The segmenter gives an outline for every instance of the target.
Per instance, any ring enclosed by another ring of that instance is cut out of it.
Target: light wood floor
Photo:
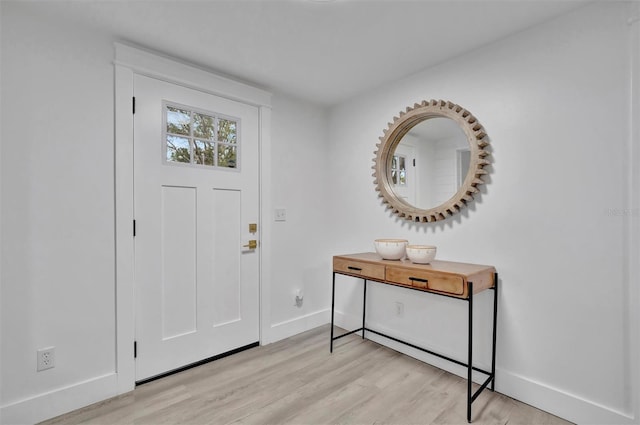
[[[357,424],[466,424],[466,380],[354,335],[336,341],[333,354],[329,353],[329,329],[327,325],[267,346],[259,347],[159,380],[139,386],[132,392],[50,420],[46,424]],[[500,394],[486,390],[473,403],[473,424],[570,424],[563,420]]]

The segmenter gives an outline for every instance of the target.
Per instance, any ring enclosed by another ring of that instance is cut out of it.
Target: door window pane
[[[180,135],[190,135],[190,129],[191,115],[189,111],[181,109],[175,107],[167,106],[167,126],[166,131],[173,134]]]
[[[213,139],[215,132],[215,118],[204,114],[194,113],[194,136],[200,138]]]
[[[167,147],[166,154],[166,160],[169,162],[173,162],[190,163],[191,152],[189,140],[188,138],[174,136],[168,135],[166,138]]]
[[[232,118],[186,106],[171,104],[167,101],[163,105],[166,124],[163,131],[165,163],[185,163],[200,167],[209,167],[237,169],[239,164],[238,151],[239,142],[238,133],[239,119]]]
[[[237,137],[237,122],[232,120],[224,119],[219,119],[218,136],[218,141],[229,143],[236,143]]]
[[[393,185],[402,186],[406,186],[407,184],[406,161],[406,157],[402,156],[393,156],[392,161],[392,167],[391,171],[392,183]]]
[[[236,168],[237,156],[237,147],[233,146],[218,144],[218,166],[222,167],[231,168]]]
[[[204,165],[212,166],[215,164],[214,155],[215,143],[211,141],[196,140],[194,146],[194,163]]]

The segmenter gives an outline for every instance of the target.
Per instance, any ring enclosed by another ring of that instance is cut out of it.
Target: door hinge
[[[416,160],[417,159],[413,158],[413,165],[415,168],[416,164]]]
[[[133,220],[133,237],[137,236],[136,235],[136,220]]]
[[[136,103],[136,98],[134,97],[132,97],[132,113],[135,114],[135,113],[136,107],[135,109]]]
[[[137,341],[134,341],[134,358],[137,358]]]

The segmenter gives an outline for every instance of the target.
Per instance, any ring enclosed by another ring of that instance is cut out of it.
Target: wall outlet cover
[[[48,347],[37,350],[37,371],[41,371],[53,368],[55,367],[55,347]]]
[[[396,301],[395,304],[395,313],[397,317],[403,317],[404,315],[404,304],[401,302]]]

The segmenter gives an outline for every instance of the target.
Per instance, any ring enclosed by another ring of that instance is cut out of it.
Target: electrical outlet
[[[401,318],[404,317],[404,304],[401,302],[396,301],[395,304],[395,312],[396,316]]]
[[[37,371],[41,371],[55,367],[55,347],[49,347],[37,350]]]

